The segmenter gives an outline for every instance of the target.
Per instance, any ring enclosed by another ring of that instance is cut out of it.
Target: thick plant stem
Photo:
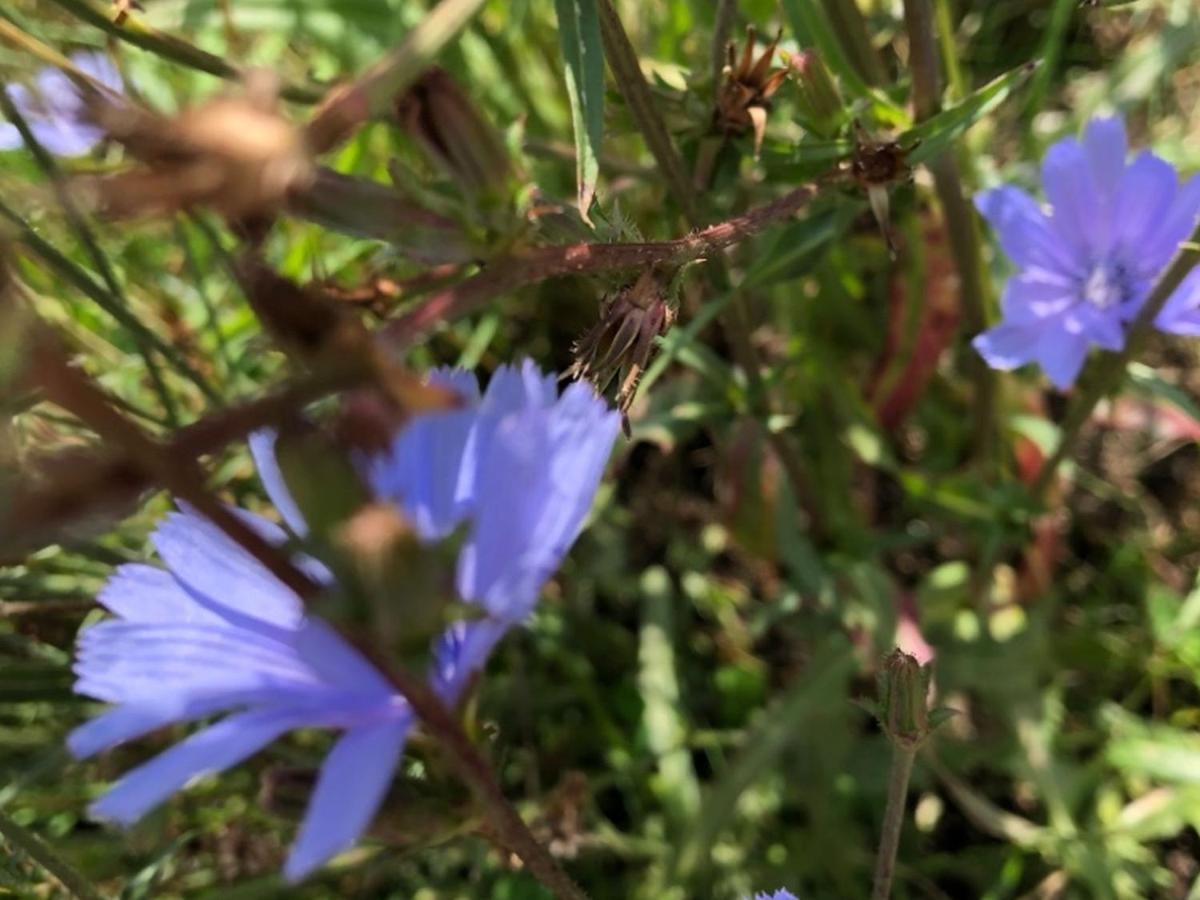
[[[903,824],[909,782],[917,749],[898,741],[893,743],[893,754],[889,777],[887,801],[875,869],[871,900],[887,900],[890,896],[898,846]]]
[[[1123,351],[1105,354],[1090,365],[1080,392],[1076,395],[1062,426],[1059,441],[1053,453],[1042,466],[1032,490],[1035,500],[1042,500],[1059,467],[1073,450],[1083,428],[1098,403],[1118,386],[1129,362],[1135,358],[1154,329],[1156,319],[1169,299],[1200,260],[1200,227],[1196,228],[1189,240],[1183,244],[1157,282],[1130,326]]]
[[[587,896],[561,867],[547,849],[536,838],[503,793],[488,762],[474,745],[459,723],[436,696],[421,682],[406,672],[393,670],[390,677],[444,751],[451,766],[472,791],[485,812],[496,837],[522,860],[534,877],[559,900],[588,900]]]
[[[951,149],[929,163],[942,211],[959,280],[964,326],[971,335],[980,333],[987,325],[986,296],[978,231],[974,214],[967,199],[958,165]],[[940,70],[934,35],[934,15],[930,0],[904,0],[904,16],[910,47],[910,66],[912,73],[914,111],[919,122],[940,112]],[[974,385],[974,453],[977,458],[987,460],[993,456],[995,437],[995,381],[993,372],[973,353],[967,360],[967,368]]]
[[[52,850],[50,846],[36,835],[19,825],[0,810],[0,838],[11,847],[28,857],[56,879],[73,896],[79,900],[103,900],[102,895],[78,872]]]

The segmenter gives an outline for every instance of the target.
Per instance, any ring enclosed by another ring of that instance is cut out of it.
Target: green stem
[[[19,825],[6,814],[0,810],[0,836],[11,846],[30,858],[61,883],[66,890],[80,900],[103,900],[103,896],[77,871],[53,851],[49,845],[36,835]]]
[[[36,138],[25,119],[6,92],[0,92],[0,109],[15,126],[35,161],[50,181],[68,221],[102,278],[110,295],[124,308],[129,305],[110,263],[67,188],[55,161]],[[135,335],[135,342],[146,366],[148,375],[165,413],[169,425],[176,428],[179,424],[178,407],[167,386],[160,366],[146,342]]]
[[[883,61],[873,43],[865,20],[856,0],[823,0],[826,15],[849,60],[866,84],[877,87],[885,86],[889,80]]]
[[[905,746],[899,742],[894,742],[891,767],[889,776],[887,801],[875,869],[871,900],[886,900],[890,897],[898,847],[903,826],[908,787],[916,752],[915,748]]]
[[[226,79],[241,80],[244,74],[243,70],[220,57],[206,52],[179,38],[156,30],[131,12],[119,23],[113,19],[107,6],[102,8],[90,0],[50,0],[69,13],[115,37],[183,65]],[[285,85],[280,94],[289,101],[312,104],[321,98],[321,91],[312,88],[294,85]]]
[[[0,214],[14,225],[18,233],[16,237],[48,267],[91,299],[116,321],[130,332],[135,341],[145,344],[165,358],[211,402],[219,405],[223,402],[221,397],[193,367],[170,345],[142,323],[129,309],[124,306],[84,270],[38,234],[15,210],[0,201]]]
[[[986,292],[979,235],[974,213],[967,198],[952,147],[928,163],[943,214],[951,251],[959,277],[964,326],[971,335],[984,331],[987,323]],[[905,25],[909,38],[913,88],[913,103],[918,121],[927,120],[941,110],[939,64],[934,38],[934,19],[930,0],[904,0]],[[977,355],[971,353],[966,364],[974,386],[974,456],[986,462],[994,457],[995,433],[995,376]]]
[[[969,87],[959,62],[950,0],[935,0],[936,4],[935,13],[938,37],[947,75],[949,94],[952,100],[959,101],[965,98],[969,92]]]
[[[656,103],[640,67],[637,54],[613,5],[611,0],[598,0],[601,31],[606,60],[633,117],[666,181],[667,188],[687,218],[695,225],[699,218],[695,195],[683,163],[657,110]]]
[[[714,101],[719,97],[723,79],[723,73],[726,60],[727,46],[731,38],[737,15],[738,0],[718,0],[712,40],[710,61],[713,83],[713,95]]]
[[[1155,319],[1186,277],[1200,260],[1200,226],[1189,240],[1183,244],[1157,282],[1128,330],[1125,346],[1120,353],[1107,353],[1092,362],[1082,380],[1083,386],[1071,406],[1061,429],[1059,441],[1053,453],[1042,466],[1032,490],[1034,498],[1040,501],[1049,487],[1059,467],[1073,450],[1082,430],[1100,400],[1116,389],[1125,373],[1128,363],[1136,357],[1155,328]]]

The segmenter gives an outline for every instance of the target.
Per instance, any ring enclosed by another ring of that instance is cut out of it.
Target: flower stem
[[[1089,365],[1081,390],[1077,393],[1061,428],[1059,441],[1052,455],[1044,462],[1032,489],[1035,500],[1041,501],[1053,480],[1058,468],[1072,452],[1084,426],[1101,400],[1117,388],[1129,362],[1137,356],[1155,327],[1155,320],[1167,302],[1200,259],[1200,226],[1188,241],[1184,242],[1167,268],[1160,277],[1130,326],[1122,352],[1104,354]]]
[[[102,895],[89,883],[87,879],[53,851],[49,845],[36,835],[19,825],[6,814],[0,810],[0,836],[8,844],[35,862],[59,881],[66,890],[79,900],[103,900]]]
[[[488,762],[472,742],[457,720],[425,685],[408,673],[394,668],[390,672],[392,680],[445,752],[456,773],[469,787],[484,810],[498,840],[521,859],[536,878],[559,900],[587,900],[587,896],[562,868],[546,848],[535,837],[519,814],[505,796]]]
[[[898,846],[903,824],[909,782],[917,749],[895,740],[889,777],[887,801],[875,869],[871,900],[887,900],[890,896]]]

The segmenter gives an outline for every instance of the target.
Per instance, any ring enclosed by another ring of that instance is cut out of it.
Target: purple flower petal
[[[1112,242],[1112,222],[1095,183],[1088,157],[1080,143],[1073,139],[1066,139],[1051,146],[1043,160],[1042,171],[1043,188],[1052,207],[1051,225],[1063,242],[1072,247],[1079,259],[1101,258],[1107,254]]]
[[[1075,279],[1085,274],[1083,263],[1077,258],[1075,248],[1064,241],[1050,226],[1049,221],[1033,199],[1026,193],[1016,188],[1005,186],[977,194],[975,206],[996,231],[1002,248],[1014,263],[1025,269],[1040,269]]]
[[[1033,360],[1035,356],[1037,341],[1037,328],[1033,327],[1003,323],[979,335],[972,341],[973,345],[990,367],[1001,370],[1012,370]]]
[[[302,513],[293,498],[277,461],[274,448],[278,433],[271,429],[260,429],[249,436],[248,443],[252,457],[260,479],[268,497],[289,529],[298,536],[306,536],[308,529]]]
[[[304,717],[291,709],[255,710],[231,716],[199,732],[129,772],[91,807],[92,815],[129,825],[194,779],[224,770],[250,756],[285,732],[304,724]]]
[[[1127,136],[1123,120],[1118,116],[1107,118],[1094,118],[1086,126],[1082,142],[1093,183],[1098,191],[1110,198],[1115,194],[1118,182],[1125,168],[1125,161],[1128,150]]]
[[[209,522],[197,515],[182,512],[169,515],[151,537],[159,554],[178,580],[202,602],[223,615],[248,618],[287,629],[295,629],[303,615],[302,605],[295,594],[231,539]],[[257,531],[276,543],[281,543],[285,536],[280,527],[254,516]]]
[[[1159,314],[1155,323],[1158,328],[1166,332],[1191,337],[1200,337],[1200,269],[1193,269],[1169,299]]]
[[[400,719],[363,726],[349,731],[341,737],[325,759],[297,839],[284,868],[284,877],[293,882],[300,880],[330,858],[353,844],[367,827],[385,797],[412,723],[411,715]]]
[[[1088,350],[1088,342],[1086,337],[1070,334],[1065,329],[1058,331],[1047,328],[1038,336],[1035,347],[1035,357],[1052,383],[1060,390],[1064,390],[1073,384],[1081,369]]]
[[[1116,231],[1116,253],[1131,268],[1150,277],[1154,277],[1174,251],[1174,247],[1156,249],[1148,254],[1147,247],[1154,245],[1146,239],[1168,216],[1175,201],[1177,190],[1177,179],[1175,169],[1152,153],[1144,152],[1138,155],[1124,171],[1118,184],[1114,216]]]

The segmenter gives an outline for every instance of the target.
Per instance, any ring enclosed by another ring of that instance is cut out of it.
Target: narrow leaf
[[[579,209],[584,220],[590,222],[588,211],[595,193],[599,170],[598,156],[603,134],[604,63],[598,13],[595,0],[555,0],[560,39],[566,64],[565,75],[571,111],[575,143]]]

